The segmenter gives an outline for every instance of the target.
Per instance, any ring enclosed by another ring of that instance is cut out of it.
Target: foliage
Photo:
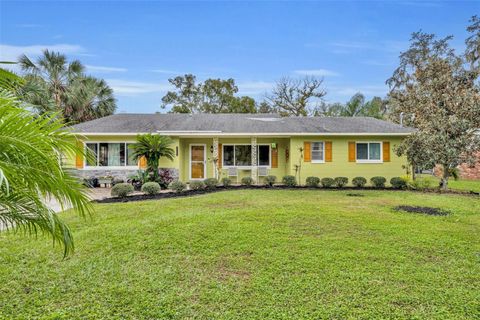
[[[407,181],[408,188],[415,190],[425,191],[434,187],[436,183],[435,179],[432,177],[417,177],[416,179]]]
[[[365,186],[367,182],[367,179],[363,177],[356,177],[352,179],[352,185],[356,187],[360,188]]]
[[[292,187],[296,186],[297,184],[297,182],[295,176],[289,175],[287,175],[282,178],[282,182],[285,186]]]
[[[118,197],[123,198],[134,192],[134,189],[132,185],[128,183],[119,183],[112,187],[111,191],[111,195],[114,196]]]
[[[363,198],[350,198],[345,195],[351,191],[276,190],[239,190],[210,194],[206,196],[111,204],[95,204],[96,211],[94,223],[80,219],[69,212],[61,215],[75,232],[75,241],[82,246],[71,260],[58,261],[43,241],[26,242],[20,235],[2,233],[0,244],[2,295],[1,317],[7,319],[51,319],[55,315],[61,319],[156,319],[160,318],[187,319],[227,318],[232,320],[249,319],[328,319],[340,314],[343,319],[478,319],[478,285],[480,281],[480,267],[478,254],[480,226],[479,198],[462,196],[383,191],[362,191]],[[451,211],[455,214],[448,219],[395,212],[391,208],[402,204],[433,207]],[[159,291],[171,301],[159,304]],[[53,285],[58,283],[68,284],[68,291]],[[318,304],[320,298],[331,303]],[[193,308],[192,301],[202,301]]]
[[[21,97],[35,107],[40,114],[47,112],[56,112],[61,113],[66,123],[70,124],[80,122],[86,121],[113,114],[116,109],[116,103],[113,94],[113,90],[107,85],[105,81],[84,75],[84,66],[77,60],[68,63],[66,56],[46,49],[36,63],[31,60],[25,55],[21,56],[19,60],[19,64],[24,73],[26,82],[21,91]]]
[[[190,182],[190,189],[193,190],[201,190],[205,189],[205,183],[203,181],[199,180],[195,180]]]
[[[404,179],[400,177],[393,177],[392,179],[391,177],[390,184],[391,184],[393,188],[398,189],[405,189],[407,186],[407,181]]]
[[[196,77],[190,73],[183,76],[178,76],[169,80],[170,84],[175,87],[175,91],[169,91],[162,99],[162,108],[172,107],[170,112],[177,113],[256,113],[256,103],[254,99],[248,96],[236,97],[235,94],[238,93],[238,88],[232,78],[226,80],[218,79],[208,79],[201,83],[196,83]]]
[[[377,188],[383,188],[385,187],[386,179],[385,177],[379,176],[375,176],[371,178],[370,181],[373,186]]]
[[[143,184],[141,188],[141,191],[146,194],[150,195],[154,195],[160,192],[161,189],[159,184],[156,182],[148,182],[144,184]]]
[[[144,134],[142,135],[137,135],[137,142],[129,147],[133,150],[133,157],[138,161],[143,157],[145,157],[147,164],[147,171],[155,176],[153,178],[155,181],[159,174],[158,169],[159,163],[161,158],[165,157],[168,159],[173,161],[175,156],[175,152],[170,146],[174,141],[169,137],[156,134]],[[168,181],[167,186],[172,181]]]
[[[334,185],[337,187],[341,188],[345,187],[348,183],[348,178],[346,177],[336,177],[334,180]]]
[[[250,186],[255,183],[254,182],[254,181],[252,177],[246,176],[241,179],[241,184],[246,186]]]
[[[229,178],[227,177],[223,177],[221,181],[223,186],[226,187],[230,186],[232,182],[233,181]]]
[[[39,230],[53,237],[54,243],[61,243],[64,247],[64,254],[68,255],[74,248],[72,235],[67,225],[63,223],[57,214],[45,204],[44,200],[49,198],[56,199],[64,210],[71,206],[82,216],[91,213],[91,208],[86,190],[80,181],[61,165],[62,154],[83,154],[83,149],[77,146],[75,137],[67,130],[63,128],[63,121],[54,114],[35,115],[19,106],[23,104],[10,93],[0,88],[0,225],[10,229],[19,229],[35,236]]]
[[[94,177],[83,178],[83,185],[84,185],[89,188],[94,188],[99,186],[98,182],[98,178]]]
[[[360,93],[356,93],[346,104],[338,103],[329,104],[323,103],[315,110],[315,115],[330,116],[337,116],[350,117],[363,116],[372,117],[380,119],[384,118],[387,111],[387,101],[379,97],[375,97],[369,101],[365,101],[365,96]]]
[[[123,179],[119,178],[113,178],[112,181],[112,186],[113,186],[120,183],[124,183],[125,181]]]
[[[207,189],[215,189],[217,187],[218,183],[218,179],[214,178],[208,178],[204,180],[205,185]]]
[[[333,186],[335,182],[334,179],[327,177],[326,178],[322,178],[320,182],[321,182],[322,187],[327,188],[329,188]]]
[[[276,176],[272,175],[269,175],[264,178],[265,185],[272,187],[275,184],[276,180]]]
[[[186,184],[180,181],[177,180],[170,183],[169,188],[170,189],[176,192],[181,192],[185,190],[186,188]]]
[[[326,95],[326,91],[321,88],[324,80],[309,76],[307,76],[302,79],[295,79],[284,77],[277,82],[271,94],[267,98],[272,109],[279,113],[283,116],[287,116],[291,115],[296,116],[305,116],[313,114],[311,104],[321,99]]]
[[[320,182],[320,178],[312,176],[306,178],[306,185],[309,187],[318,187],[318,186]]]
[[[173,169],[166,168],[162,168],[157,170],[157,178],[154,180],[160,185],[162,189],[167,189],[169,184],[175,180]]]
[[[475,16],[467,30],[472,34],[467,40],[467,49],[465,54],[457,54],[450,46],[451,36],[438,40],[435,35],[419,32],[413,33],[410,48],[400,55],[400,64],[388,81],[390,87],[389,100],[392,110],[392,118],[395,122],[403,115],[405,124],[419,129],[403,141],[396,151],[398,155],[406,155],[410,163],[421,166],[430,167],[441,164],[444,173],[441,182],[443,188],[448,189],[449,170],[464,162],[471,163],[475,162],[475,154],[480,148],[480,137],[477,133],[480,126],[480,87],[478,83],[480,72],[478,65],[478,43],[480,43],[480,24]]]

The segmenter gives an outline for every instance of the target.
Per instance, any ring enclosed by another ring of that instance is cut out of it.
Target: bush
[[[276,176],[270,175],[269,175],[264,178],[265,184],[266,185],[271,187],[275,184],[276,180]]]
[[[241,184],[247,186],[251,186],[254,182],[253,178],[249,176],[245,177],[244,176],[241,180]]]
[[[153,195],[159,193],[161,189],[159,184],[156,182],[146,182],[146,183],[142,185],[141,190],[144,193],[149,195]]]
[[[125,181],[123,179],[119,178],[113,178],[112,181],[112,186],[115,186],[117,184],[124,183]]]
[[[158,169],[158,174],[156,179],[155,179],[158,184],[164,189],[168,187],[170,183],[174,181],[175,180],[174,175],[174,171],[171,169],[166,168],[164,169]]]
[[[353,186],[360,188],[365,186],[367,182],[366,178],[362,177],[354,177],[352,181]]]
[[[295,176],[289,175],[287,175],[283,177],[282,182],[285,186],[292,187],[296,186],[297,184],[297,182]]]
[[[125,183],[119,183],[112,187],[111,191],[111,195],[114,196],[123,198],[124,197],[133,192],[134,192],[134,188],[131,184]]]
[[[175,181],[170,183],[169,188],[170,189],[176,192],[181,192],[186,189],[186,184],[180,181]]]
[[[319,183],[320,183],[320,179],[317,177],[310,176],[312,177],[306,177],[306,185],[309,187],[318,187]]]
[[[392,179],[391,177],[390,184],[391,184],[393,188],[398,189],[403,189],[407,187],[407,181],[404,179],[400,177],[393,177]]]
[[[422,191],[433,188],[436,182],[433,178],[429,177],[419,177],[414,180],[409,181],[407,185],[410,189],[417,190],[422,190]]]
[[[84,178],[83,181],[83,185],[84,185],[89,188],[94,188],[99,186],[98,181],[98,179],[94,177],[90,177],[88,178]]]
[[[195,180],[190,182],[190,189],[193,190],[200,190],[205,189],[205,183],[203,181]]]
[[[334,179],[334,183],[336,187],[341,188],[345,187],[348,183],[348,178],[346,177],[337,177]]]
[[[222,180],[222,185],[225,187],[227,187],[231,185],[232,181],[230,178],[226,177],[225,176]]]
[[[204,182],[207,189],[214,189],[216,188],[218,184],[218,180],[215,178],[207,178],[209,179],[205,179]]]
[[[386,179],[385,177],[379,176],[375,176],[370,179],[371,184],[375,187],[378,188],[383,188],[385,187]]]
[[[325,188],[329,188],[333,186],[334,184],[334,179],[330,178],[326,177],[328,178],[322,178],[321,181],[321,185]]]

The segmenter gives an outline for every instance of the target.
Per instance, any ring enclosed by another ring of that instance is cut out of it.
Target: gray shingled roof
[[[373,133],[384,133],[399,134],[412,132],[412,128],[408,128],[389,122],[367,117],[281,117],[275,114],[146,114],[117,114],[72,126],[73,132],[85,134],[92,133],[125,133],[166,132],[175,131],[180,132],[203,131],[218,131],[222,133],[301,133]]]

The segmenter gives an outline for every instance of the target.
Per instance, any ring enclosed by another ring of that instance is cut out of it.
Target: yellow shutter
[[[278,150],[277,148],[273,149],[272,147],[271,152],[271,167],[274,168],[278,168]]]
[[[311,162],[311,143],[306,141],[304,143],[304,162]]]
[[[222,168],[223,160],[222,155],[223,157],[223,149],[222,144],[218,144],[218,168],[220,169]]]
[[[325,144],[325,162],[332,162],[332,142],[330,141],[326,141]]]
[[[143,156],[139,158],[139,165],[140,169],[145,169],[147,166],[147,162],[145,156]]]
[[[76,153],[76,159],[75,164],[77,169],[82,169],[84,166],[83,162],[84,160],[84,156],[83,152],[80,151]],[[83,150],[84,146],[84,145],[81,141],[77,141],[77,146],[78,148]]]
[[[386,162],[390,162],[390,142],[388,141],[384,141],[383,144],[383,161]]]
[[[351,162],[355,162],[356,160],[356,146],[355,142],[350,141],[349,143],[348,141],[348,161]]]

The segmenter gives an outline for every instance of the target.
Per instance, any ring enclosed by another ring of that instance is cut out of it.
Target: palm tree
[[[71,231],[56,213],[45,204],[45,198],[55,198],[63,208],[73,207],[81,216],[91,213],[92,209],[86,191],[77,178],[61,165],[62,155],[83,152],[77,145],[75,137],[63,128],[63,122],[56,114],[46,113],[42,115],[36,115],[23,108],[23,104],[6,86],[0,85],[0,225],[5,228],[23,229],[26,233],[35,234],[40,230],[52,236],[54,241],[60,243],[64,246],[64,256],[68,255],[74,247]]]
[[[66,56],[57,52],[52,52],[46,49],[35,64],[24,54],[19,60],[19,65],[25,73],[25,78],[27,82],[23,91],[22,98],[36,106],[37,109],[40,114],[53,111],[61,113],[66,122],[70,124],[90,120],[107,115],[113,114],[116,108],[116,104],[113,95],[113,90],[109,88],[105,81],[84,75],[84,67],[79,60],[68,62]]]
[[[137,142],[131,146],[133,152],[133,156],[137,161],[143,157],[147,160],[147,171],[151,173],[156,177],[158,173],[159,162],[161,157],[165,157],[171,160],[174,160],[175,152],[170,146],[173,142],[171,138],[165,136],[150,134],[146,134],[142,135],[137,135]]]
[[[361,115],[365,104],[365,97],[364,95],[360,93],[356,93],[346,104],[343,109],[341,113],[342,116],[351,117],[353,117]]]

